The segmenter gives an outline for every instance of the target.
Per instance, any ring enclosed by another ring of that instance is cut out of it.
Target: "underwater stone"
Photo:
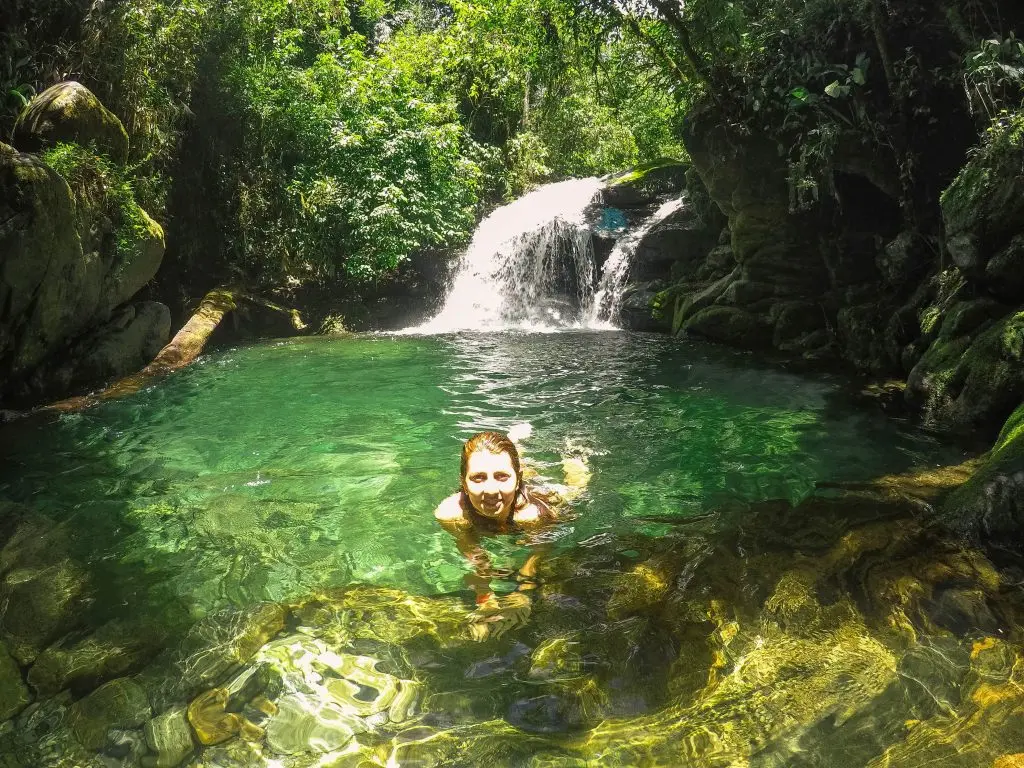
[[[141,725],[152,715],[146,691],[130,678],[118,678],[105,684],[74,704],[70,709],[69,718],[76,737],[82,745],[89,749],[96,750],[101,749],[106,741],[108,731],[112,728],[134,728]]]
[[[32,698],[22,679],[20,670],[16,662],[7,652],[4,646],[0,643],[0,723],[12,718],[21,711],[31,702]]]
[[[150,768],[173,768],[181,763],[194,749],[194,743],[184,707],[178,707],[155,717],[147,723],[144,730],[146,741],[150,749],[158,755],[149,762]]]
[[[283,754],[296,754],[309,751],[330,752],[339,749],[349,742],[357,731],[365,730],[365,726],[355,718],[345,712],[336,704],[324,703],[300,694],[291,694],[278,701],[278,712],[267,724],[267,744],[276,752]]]
[[[36,568],[21,568],[8,572],[0,585],[0,636],[7,641],[11,652],[20,663],[26,664],[34,660],[42,648],[53,638],[72,628],[81,619],[81,605],[87,585],[87,573],[69,558],[48,567]]]
[[[239,734],[246,740],[256,741],[263,737],[263,730],[236,713],[227,711],[230,694],[226,688],[215,688],[195,698],[188,706],[187,715],[199,742],[208,746],[221,743]]]
[[[69,687],[89,690],[112,678],[125,675],[135,668],[157,649],[163,637],[155,631],[150,623],[113,620],[85,638],[72,643],[61,642],[45,649],[36,660],[28,674],[28,681],[40,695],[49,695]]]
[[[191,628],[178,648],[142,673],[147,682],[155,705],[160,709],[183,700],[192,698],[206,687],[220,683],[229,673],[248,661],[271,638],[284,628],[285,612],[280,605],[273,603],[262,603],[241,611],[231,609],[207,616]]]
[[[531,662],[528,676],[533,679],[552,680],[578,676],[582,668],[582,661],[579,649],[579,642],[565,637],[557,637],[548,639],[535,649],[531,657]]]

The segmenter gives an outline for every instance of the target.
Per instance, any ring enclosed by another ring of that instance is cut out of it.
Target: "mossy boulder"
[[[981,284],[1003,299],[1013,301],[1024,299],[1021,292],[1024,287],[1024,250],[1020,238],[1024,230],[1024,111],[1013,115],[999,117],[989,129],[981,146],[941,197],[942,214],[946,232],[947,246],[955,264],[972,280]]]
[[[52,156],[60,166],[60,173],[39,158],[0,144],[0,218],[8,223],[0,233],[0,326],[0,398],[16,395],[27,401],[41,396],[25,383],[32,371],[59,352],[66,354],[70,344],[109,319],[112,312],[139,291],[157,273],[164,250],[163,231],[135,202],[121,171],[87,150],[64,145]]]
[[[89,89],[75,81],[65,81],[52,86],[35,97],[18,118],[14,131],[14,144],[23,151],[36,152],[59,143],[73,143],[94,148],[120,164],[128,160],[129,138],[120,120],[106,108]]]
[[[604,205],[616,208],[635,208],[648,205],[659,198],[677,195],[686,188],[686,175],[689,168],[689,164],[670,158],[661,158],[639,165],[608,178],[603,193]]]

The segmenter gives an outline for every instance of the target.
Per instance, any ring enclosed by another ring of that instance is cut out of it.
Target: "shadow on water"
[[[1024,608],[1019,563],[1000,564],[931,526],[929,481],[870,481],[942,454],[925,437],[897,433],[832,403],[833,381],[806,380],[698,345],[620,334],[563,334],[529,341],[498,334],[412,341],[362,340],[337,353],[322,343],[229,352],[128,403],[43,425],[26,421],[5,427],[0,478],[0,575],[4,608],[0,635],[33,692],[1,674],[0,729],[0,752],[11,766],[378,766],[821,766],[1016,765],[1024,746]],[[452,489],[458,442],[476,429],[508,427],[522,420],[534,425],[528,453],[544,475],[568,452],[588,456],[595,475],[565,538],[543,564],[526,624],[479,644],[467,632],[472,603],[460,588],[464,564],[429,518],[432,504]],[[294,369],[295,390],[280,398],[282,367]],[[881,444],[855,452],[866,433]]]

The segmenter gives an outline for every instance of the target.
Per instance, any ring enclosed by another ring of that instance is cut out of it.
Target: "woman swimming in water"
[[[533,551],[516,575],[518,586],[515,592],[498,599],[490,587],[491,578],[510,575],[492,568],[488,555],[480,545],[479,535],[534,531],[558,521],[554,508],[565,499],[554,492],[543,492],[526,484],[518,448],[508,435],[498,432],[480,432],[464,443],[461,456],[460,490],[443,501],[435,512],[435,518],[455,537],[458,548],[473,566],[475,572],[466,578],[476,595],[477,610],[472,616],[470,630],[475,639],[482,640],[491,635],[497,636],[527,620],[530,610],[528,591],[536,587],[536,572],[541,552]],[[568,485],[578,491],[585,486],[590,473],[581,459],[564,459],[563,463]]]

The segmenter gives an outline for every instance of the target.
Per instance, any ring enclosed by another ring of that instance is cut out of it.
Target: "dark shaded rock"
[[[632,278],[640,281],[667,277],[671,270],[684,275],[693,274],[715,241],[719,232],[717,228],[709,228],[698,214],[696,207],[690,203],[688,195],[684,190],[680,207],[654,225],[641,239],[636,248],[631,269]]]
[[[19,153],[0,143],[0,219],[6,222],[0,234],[0,250],[4,255],[3,269],[0,273],[0,307],[4,307],[4,321],[0,325],[0,380],[9,380],[22,374],[37,364],[54,348],[85,327],[98,296],[101,271],[99,264],[85,258],[76,232],[75,209],[69,188],[61,177],[35,157]]]
[[[40,695],[51,695],[63,689],[91,690],[107,680],[135,671],[159,649],[164,638],[150,622],[131,622],[119,619],[109,622],[84,638],[68,638],[45,649],[35,661],[28,674],[28,681]]]
[[[670,158],[663,158],[640,165],[609,178],[602,192],[605,205],[618,208],[635,208],[650,204],[660,197],[677,194],[686,188],[686,175],[689,165]]]
[[[681,326],[711,338],[732,339],[728,343],[742,347],[760,347],[771,343],[771,329],[766,317],[773,305],[784,299],[816,300],[830,286],[830,278],[818,246],[815,230],[802,216],[791,214],[787,167],[774,142],[762,134],[737,135],[715,116],[715,109],[698,105],[687,116],[683,138],[696,170],[713,200],[728,218],[732,256],[739,268],[738,281],[772,287],[771,294],[764,290],[759,298],[735,295],[722,298],[750,308],[753,303],[760,302],[754,310],[759,316],[755,321],[744,314],[713,308],[700,309],[692,318],[682,317]],[[751,331],[745,344],[741,328]]]
[[[1024,294],[1024,234],[1018,234],[1013,238],[1008,246],[994,255],[988,262],[985,268],[985,282],[993,294],[1000,298],[1010,301],[1019,300]]]
[[[778,348],[798,338],[815,331],[823,330],[828,318],[819,304],[801,301],[789,301],[774,305],[769,316],[770,321],[774,324],[773,339],[773,345]]]
[[[715,305],[699,311],[692,315],[682,326],[683,330],[711,340],[742,348],[759,348],[765,346],[771,342],[772,329],[766,319],[738,307]]]
[[[34,660],[42,648],[55,638],[73,628],[81,619],[82,600],[87,596],[87,574],[78,564],[68,558],[47,567],[18,568],[8,572],[0,585],[0,635],[7,643],[12,653],[19,662],[26,664]]]
[[[120,120],[102,105],[98,98],[86,87],[75,81],[66,81],[52,86],[36,96],[18,118],[14,131],[14,144],[23,151],[36,152],[60,142],[91,146],[119,163],[126,163],[128,156],[129,138]]]
[[[649,282],[630,285],[624,290],[622,303],[620,309],[620,321],[623,328],[642,331],[667,331],[671,320],[663,316],[659,317],[655,316],[655,304],[664,286],[661,282]]]
[[[12,718],[32,702],[32,698],[22,678],[18,664],[7,652],[5,647],[0,643],[0,723]]]
[[[126,729],[139,727],[150,718],[151,712],[146,692],[139,684],[128,678],[118,678],[105,684],[74,704],[69,710],[69,719],[76,738],[86,749],[99,750],[106,744],[108,732],[111,728]]]
[[[841,308],[837,316],[837,335],[843,357],[861,371],[885,371],[892,363],[888,356],[885,335],[885,320],[887,316],[887,307],[883,304],[873,302]]]
[[[733,254],[731,244],[727,243],[716,246],[709,251],[706,257],[704,266],[698,271],[698,276],[703,279],[716,279],[729,273],[736,267],[736,261]]]
[[[883,250],[876,256],[876,265],[885,282],[890,286],[901,287],[922,277],[936,258],[937,246],[915,232],[901,232],[897,237],[885,245]]]
[[[169,308],[159,302],[142,302],[121,307],[106,324],[90,332],[74,343],[68,353],[55,360],[36,369],[29,380],[33,390],[56,398],[69,390],[84,387],[93,383],[109,381],[140,370],[151,361],[169,340],[171,321]]]
[[[0,144],[0,220],[7,222],[0,234],[0,251],[5,255],[0,277],[0,307],[4,307],[0,331],[0,397],[16,391],[25,401],[41,395],[25,385],[26,377],[49,357],[66,352],[70,343],[109,318],[112,311],[132,297],[156,274],[164,251],[163,230],[139,208],[134,211],[139,223],[113,237],[113,221],[105,207],[114,203],[96,197],[95,190],[72,190],[58,174],[34,157]]]

